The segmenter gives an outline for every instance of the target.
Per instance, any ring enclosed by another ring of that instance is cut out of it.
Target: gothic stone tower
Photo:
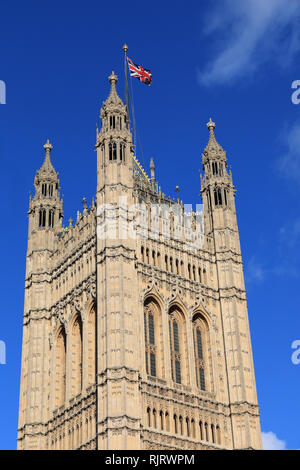
[[[96,202],[88,208],[85,199],[75,225],[70,218],[68,228],[62,225],[63,210],[59,192],[59,180],[50,160],[51,143],[45,143],[45,161],[35,177],[35,196],[30,202],[28,244],[26,270],[18,444],[18,449],[261,449],[260,427],[241,253],[235,208],[235,192],[225,153],[214,136],[215,123],[208,121],[209,141],[202,155],[204,174],[201,180],[203,233],[199,235],[200,246],[189,242],[197,229],[197,213],[186,213],[183,203],[164,196],[156,180],[154,163],[151,158],[150,179],[135,157],[126,109],[116,90],[117,77],[113,72],[110,78],[110,93],[101,110],[102,127],[96,138],[97,164],[97,183]]]

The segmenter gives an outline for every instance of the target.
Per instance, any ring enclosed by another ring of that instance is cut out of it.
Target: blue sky
[[[135,80],[133,84],[136,117],[147,169],[150,157],[154,158],[157,176],[165,193],[173,195],[176,184],[181,188],[181,197],[185,203],[199,203],[201,155],[208,138],[206,123],[211,115],[216,124],[216,137],[227,153],[237,191],[236,201],[246,279],[250,323],[262,427],[266,448],[300,449],[298,425],[300,412],[299,395],[300,367],[291,363],[292,342],[300,338],[300,253],[300,107],[291,102],[291,83],[299,78],[300,34],[299,30],[300,6],[298,0],[233,0],[141,2],[53,1],[49,3],[33,1],[2,2],[0,18],[0,79],[6,82],[6,105],[0,105],[0,142],[2,222],[1,239],[2,252],[0,320],[0,340],[5,341],[7,363],[0,366],[0,449],[14,449],[16,445],[27,225],[28,200],[35,173],[43,161],[43,145],[48,137],[53,145],[52,161],[59,172],[64,200],[65,225],[69,217],[75,218],[83,196],[91,202],[96,186],[95,130],[101,104],[108,94],[107,76],[114,70],[119,76],[118,91],[124,97],[122,44],[127,42],[131,59],[152,70],[153,84],[148,88]]]

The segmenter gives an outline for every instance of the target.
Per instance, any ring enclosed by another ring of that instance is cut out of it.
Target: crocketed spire
[[[41,180],[45,178],[50,179],[52,179],[56,181],[58,180],[58,175],[53,166],[51,161],[50,154],[51,151],[53,147],[52,146],[48,139],[46,143],[45,143],[43,147],[45,150],[45,158],[43,163],[41,167],[37,172],[36,177],[37,179]]]
[[[208,123],[207,122],[207,127],[209,131],[209,140],[205,150],[209,152],[213,151],[215,152],[219,152],[219,151],[223,152],[223,148],[219,145],[216,139],[214,131],[216,126],[216,124],[212,121],[211,117]]]
[[[111,87],[109,95],[106,101],[104,102],[107,104],[119,104],[123,105],[123,103],[121,99],[118,95],[116,89],[116,84],[118,80],[118,76],[116,76],[113,70],[112,73],[109,77],[109,81],[111,85]]]

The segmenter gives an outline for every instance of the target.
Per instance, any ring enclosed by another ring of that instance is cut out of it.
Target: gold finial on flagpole
[[[126,43],[123,45],[123,49],[125,53],[128,51],[128,47]]]

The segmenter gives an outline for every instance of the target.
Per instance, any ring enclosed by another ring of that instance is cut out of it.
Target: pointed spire
[[[219,145],[216,139],[214,131],[216,126],[215,122],[213,122],[211,118],[210,118],[208,123],[206,124],[209,131],[209,140],[205,150],[209,152],[213,151],[215,152],[219,152],[219,151],[223,152],[223,148]]]
[[[155,180],[155,167],[153,158],[151,156],[150,161],[150,167],[151,177],[151,181],[154,182]]]
[[[110,76],[109,75],[109,80],[111,87],[108,99],[107,98],[106,103],[123,104],[121,99],[120,98],[117,93],[116,86],[116,84],[118,80],[118,76],[116,76],[113,70]]]
[[[50,156],[50,153],[53,148],[48,138],[47,141],[44,145],[43,147],[45,151],[45,159],[42,166],[39,171],[40,172],[55,173],[55,175],[57,174],[52,164]]]

